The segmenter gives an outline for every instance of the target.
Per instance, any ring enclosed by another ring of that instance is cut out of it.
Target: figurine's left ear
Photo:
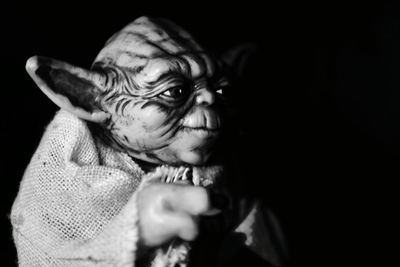
[[[234,75],[236,77],[240,77],[243,73],[246,66],[246,65],[251,57],[256,52],[257,48],[255,44],[250,43],[246,43],[246,44],[239,45],[230,49],[223,54],[221,60],[227,65],[228,65],[230,73]]]
[[[97,72],[71,65],[65,62],[49,58],[34,56],[27,61],[26,68],[28,72],[41,90],[56,104],[61,108],[70,112],[83,119],[99,123],[104,122],[110,115],[102,109],[101,102],[101,96],[104,91],[104,77]]]

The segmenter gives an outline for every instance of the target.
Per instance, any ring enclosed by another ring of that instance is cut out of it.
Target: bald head
[[[114,66],[122,68],[132,76],[133,82],[141,88],[156,82],[167,75],[171,74],[182,75],[190,79],[194,79],[202,77],[211,77],[215,72],[218,63],[198,44],[190,34],[180,27],[165,19],[152,19],[145,17],[140,17],[112,36],[108,41],[95,60],[94,64]]]

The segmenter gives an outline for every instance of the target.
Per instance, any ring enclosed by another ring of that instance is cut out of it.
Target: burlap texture
[[[133,266],[138,235],[137,222],[137,213],[135,201],[135,191],[138,187],[144,173],[136,163],[128,156],[102,144],[93,137],[85,122],[64,111],[60,111],[49,125],[24,175],[17,198],[12,208],[11,218],[15,242],[17,247],[20,266],[93,266],[93,262],[98,266]]]

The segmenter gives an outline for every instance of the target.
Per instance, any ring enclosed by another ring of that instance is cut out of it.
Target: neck
[[[154,171],[155,169],[156,168],[160,166],[161,165],[145,161],[137,158],[131,157],[141,168],[145,173],[148,173]]]

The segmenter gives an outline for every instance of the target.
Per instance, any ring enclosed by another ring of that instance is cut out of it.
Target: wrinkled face
[[[182,164],[196,165],[205,163],[211,154],[214,143],[222,130],[224,102],[223,91],[229,83],[220,70],[218,63],[207,54],[187,35],[178,28],[174,27],[168,31],[147,19],[139,19],[125,29],[118,35],[112,39],[99,55],[93,68],[101,68],[107,75],[108,90],[103,96],[102,105],[111,116],[106,125],[110,132],[112,138],[118,146],[128,152],[131,156],[155,163]]]

